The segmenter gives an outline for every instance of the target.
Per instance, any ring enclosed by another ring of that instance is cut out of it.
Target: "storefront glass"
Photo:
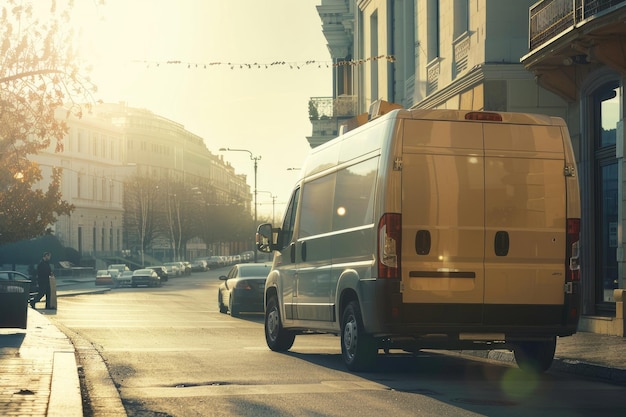
[[[596,297],[600,310],[603,303],[613,303],[613,289],[617,288],[618,278],[617,258],[618,236],[618,166],[615,152],[617,124],[619,117],[620,86],[616,81],[604,85],[594,95],[595,155],[595,173],[596,253]]]

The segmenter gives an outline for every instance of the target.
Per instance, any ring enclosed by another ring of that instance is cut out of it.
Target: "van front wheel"
[[[525,371],[544,372],[550,368],[554,358],[556,347],[556,337],[552,337],[551,339],[543,341],[528,341],[516,343],[513,348],[515,358],[519,368]]]
[[[281,322],[280,311],[276,296],[272,296],[268,302],[265,313],[265,331],[266,343],[271,350],[279,352],[289,350],[293,345],[295,338],[295,333],[284,329]]]
[[[354,371],[366,371],[371,370],[374,366],[378,352],[378,348],[374,338],[365,332],[359,305],[358,301],[351,301],[345,308],[342,316],[341,335],[341,347],[343,360],[349,370]]]

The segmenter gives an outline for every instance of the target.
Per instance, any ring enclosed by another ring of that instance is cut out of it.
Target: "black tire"
[[[221,293],[218,292],[218,304],[219,312],[223,314],[227,313],[228,309],[223,303]]]
[[[370,371],[375,367],[378,350],[375,339],[370,335],[365,332],[359,305],[358,301],[351,301],[345,308],[342,316],[341,329],[341,349],[344,362],[348,369],[352,371]]]
[[[515,344],[513,349],[515,358],[519,368],[525,371],[536,372],[543,373],[549,369],[553,361],[556,348],[556,337],[551,338],[551,339],[543,341],[533,341],[519,342]]]
[[[269,348],[273,351],[280,352],[289,350],[292,347],[295,340],[295,333],[284,329],[282,325],[280,310],[276,296],[271,296],[267,304],[265,315],[265,321],[264,325],[266,342]]]
[[[235,305],[233,300],[234,300],[233,294],[230,294],[229,300],[229,304],[228,309],[230,312],[231,317],[239,317],[240,313],[239,308]]]

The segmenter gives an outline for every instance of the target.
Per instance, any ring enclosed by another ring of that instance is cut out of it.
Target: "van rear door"
[[[562,319],[562,308],[564,297],[566,238],[566,206],[564,145],[560,127],[549,125],[528,125],[501,123],[484,123],[485,154],[485,215],[486,219],[485,258],[485,314],[484,321],[486,325],[538,325],[559,324]]]
[[[478,324],[482,322],[484,286],[485,215],[483,135],[482,124],[471,122],[402,119],[403,152],[402,159],[402,291],[406,321],[418,323],[449,324]]]

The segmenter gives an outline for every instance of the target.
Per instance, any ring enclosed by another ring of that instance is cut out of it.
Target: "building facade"
[[[569,130],[577,132],[576,148],[583,213],[581,221],[584,298],[583,313],[588,319],[583,323],[589,330],[600,333],[624,335],[623,290],[625,286],[625,237],[623,231],[626,223],[624,145],[624,84],[626,72],[626,0],[544,0],[532,5],[529,10],[529,50],[521,59],[527,70],[535,76],[538,84],[565,100],[569,113],[579,115],[568,123]]]
[[[623,167],[623,79],[626,69],[624,46],[624,1],[607,0],[476,0],[322,0],[318,10],[322,23],[322,30],[335,65],[333,69],[334,95],[326,100],[335,102],[345,94],[355,97],[354,117],[367,111],[371,103],[378,99],[400,104],[406,108],[430,108],[540,113],[563,118],[568,126],[576,154],[582,195],[583,305],[581,329],[610,334],[625,334],[622,313],[616,306],[615,288],[624,288],[624,239],[621,232],[625,217]],[[311,116],[313,134],[309,141],[313,147],[335,136],[332,126],[342,124],[342,117],[330,111],[327,120]]]
[[[81,255],[96,258],[113,257],[128,253],[130,246],[129,241],[135,240],[124,227],[124,188],[126,180],[137,175],[149,177],[165,185],[169,182],[185,183],[192,193],[201,183],[206,191],[210,187],[211,195],[199,196],[212,204],[227,206],[235,202],[250,213],[251,203],[251,192],[245,175],[236,174],[234,168],[223,160],[223,156],[211,153],[202,138],[186,130],[183,125],[154,114],[147,110],[128,107],[123,103],[97,105],[80,119],[70,118],[67,122],[69,130],[64,139],[62,152],[54,152],[54,145],[32,157],[41,167],[44,178],[49,178],[53,168],[61,168],[63,172],[61,187],[63,199],[76,207],[70,215],[60,216],[52,229],[63,245],[76,249]],[[239,249],[240,242],[220,243],[214,250],[198,239],[192,239],[189,256],[228,252],[231,245]],[[155,244],[161,243],[166,248],[171,246],[167,236],[162,236]]]

